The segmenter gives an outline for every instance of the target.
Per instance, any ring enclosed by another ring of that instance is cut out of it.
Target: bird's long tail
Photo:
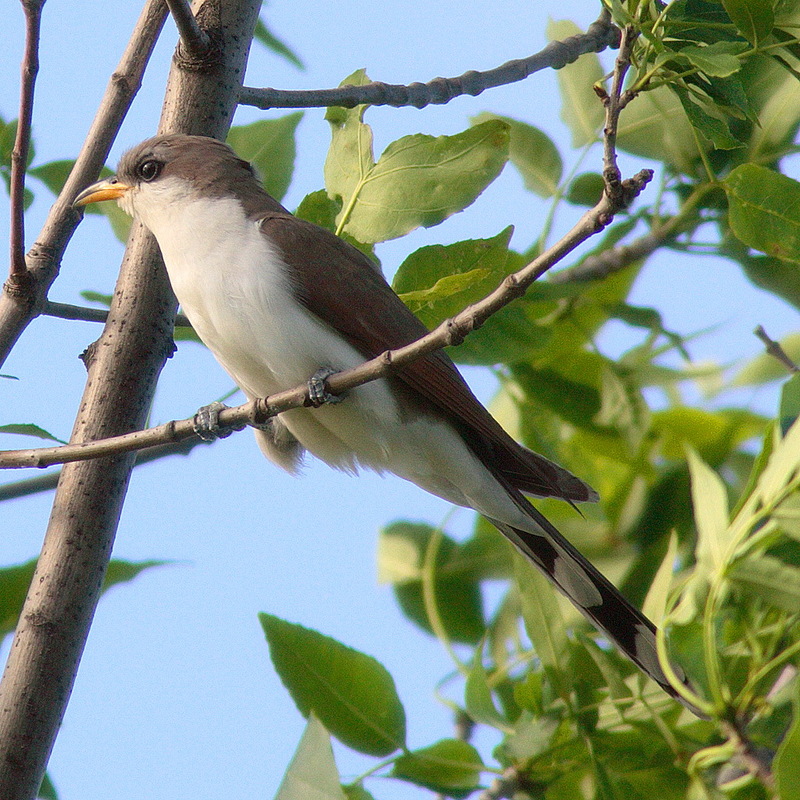
[[[536,509],[515,489],[506,484],[507,490],[517,506],[530,518],[538,532],[534,533],[495,519],[488,518],[519,550],[523,555],[545,574],[597,628],[607,636],[611,642],[669,694],[700,717],[702,713],[686,701],[669,682],[659,662],[656,647],[656,627],[645,615],[624,598],[616,588]],[[674,672],[686,683],[682,670],[677,665],[673,665]]]

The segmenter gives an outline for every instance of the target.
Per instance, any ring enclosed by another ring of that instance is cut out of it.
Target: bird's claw
[[[326,367],[318,370],[308,381],[309,403],[316,408],[328,404],[338,404],[344,399],[344,395],[335,395],[328,391],[326,384],[326,379],[339,371],[330,367]]]
[[[200,408],[195,415],[193,421],[193,429],[200,439],[204,441],[209,442],[228,437],[234,430],[240,430],[242,427],[220,425],[219,418],[219,413],[229,407],[219,401],[215,401]]]

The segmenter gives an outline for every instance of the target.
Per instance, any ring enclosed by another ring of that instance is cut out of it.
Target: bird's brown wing
[[[429,332],[392,290],[373,263],[363,253],[330,232],[288,214],[269,210],[260,215],[261,230],[278,247],[289,270],[298,299],[315,315],[345,336],[367,359],[417,340]],[[431,402],[459,431],[470,448],[486,463],[505,477],[514,488],[542,497],[551,496],[571,501],[597,500],[597,495],[588,485],[558,465],[518,444],[496,421],[475,397],[451,360],[440,350],[414,361],[397,372],[397,378],[408,387]],[[298,264],[298,252],[303,254],[302,266]]]

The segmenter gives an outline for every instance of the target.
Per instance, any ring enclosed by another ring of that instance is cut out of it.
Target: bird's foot
[[[344,399],[344,395],[335,395],[328,391],[326,384],[326,379],[339,371],[330,367],[325,367],[318,370],[308,381],[309,400],[311,405],[316,408],[326,404],[338,404]]]
[[[208,405],[201,407],[194,416],[193,425],[194,432],[204,441],[209,442],[228,437],[233,431],[240,430],[245,426],[225,426],[220,424],[219,419],[219,414],[229,407],[219,401],[215,401]]]

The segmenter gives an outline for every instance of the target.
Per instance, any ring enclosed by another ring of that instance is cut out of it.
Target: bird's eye
[[[148,182],[153,181],[160,174],[163,164],[156,160],[150,159],[141,163],[137,168],[137,174],[143,181]]]

